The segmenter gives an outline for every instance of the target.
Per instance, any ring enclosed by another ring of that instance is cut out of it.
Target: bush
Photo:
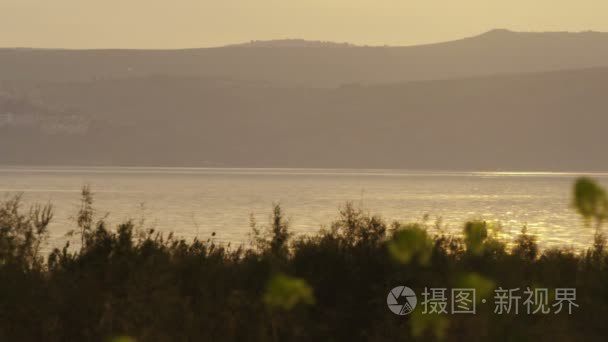
[[[24,214],[17,198],[4,202],[0,209],[0,341],[104,341],[233,341],[237,340],[270,341],[353,340],[357,341],[416,340],[538,340],[569,341],[574,340],[603,341],[608,332],[604,319],[608,313],[608,272],[604,266],[607,259],[602,238],[586,254],[560,249],[539,250],[535,238],[523,230],[510,252],[485,221],[464,224],[462,237],[440,233],[433,235],[425,223],[388,225],[379,217],[368,214],[350,204],[344,206],[337,221],[317,234],[292,240],[288,222],[280,206],[274,206],[268,227],[252,223],[252,248],[229,248],[215,243],[213,239],[188,241],[150,230],[141,230],[128,221],[111,230],[102,219],[95,219],[92,194],[87,189],[83,194],[83,205],[78,216],[79,248],[56,249],[45,259],[40,254],[53,208],[36,206]],[[421,315],[418,309],[410,316],[396,316],[386,308],[386,297],[389,290],[398,285],[407,285],[420,294],[425,287],[473,287],[482,296],[490,296],[493,288],[573,287],[577,289],[579,308],[573,315],[499,316],[486,306],[475,315],[442,315],[437,317]],[[599,210],[585,204],[585,213],[597,214]]]

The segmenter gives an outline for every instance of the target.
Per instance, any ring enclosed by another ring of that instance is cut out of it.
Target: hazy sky
[[[0,46],[91,48],[113,47],[122,48],[170,48],[215,46],[258,39],[299,38],[376,45],[406,45],[442,41],[474,35],[493,28],[505,28],[522,31],[578,31],[585,30],[608,31],[608,0],[362,0],[93,0],[0,0]]]

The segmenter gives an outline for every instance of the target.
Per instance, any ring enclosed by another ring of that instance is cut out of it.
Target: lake
[[[187,238],[199,237],[206,240],[215,231],[217,241],[234,244],[247,243],[251,214],[261,224],[267,223],[273,203],[280,203],[289,217],[292,229],[297,234],[314,233],[337,218],[339,208],[349,201],[373,214],[379,214],[388,221],[397,220],[406,222],[421,221],[428,213],[431,223],[440,216],[450,232],[459,233],[465,220],[480,219],[502,223],[501,236],[510,240],[526,224],[530,233],[536,235],[542,248],[554,246],[584,248],[592,244],[593,230],[586,227],[570,205],[573,180],[581,174],[563,173],[455,172],[383,170],[276,169],[161,168],[118,167],[0,167],[0,198],[5,199],[16,194],[23,194],[24,207],[33,203],[52,203],[55,208],[55,217],[50,229],[49,247],[62,246],[67,240],[66,233],[75,227],[75,216],[79,207],[79,192],[83,185],[90,185],[94,195],[98,218],[108,213],[107,220],[113,225],[129,219],[144,223],[145,227],[168,232]],[[588,174],[604,184],[608,184],[608,174]]]

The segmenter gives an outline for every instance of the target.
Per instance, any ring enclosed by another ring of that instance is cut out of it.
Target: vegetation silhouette
[[[309,341],[314,340],[361,341],[411,340],[418,341],[503,340],[604,341],[608,333],[605,318],[608,314],[608,258],[601,226],[608,213],[606,192],[596,181],[582,177],[574,186],[573,205],[596,231],[595,243],[585,252],[563,249],[539,249],[535,238],[524,229],[514,241],[505,241],[493,232],[496,227],[481,221],[465,223],[461,236],[447,235],[439,224],[387,222],[348,203],[340,210],[340,218],[315,235],[293,238],[282,208],[275,204],[267,227],[252,220],[251,245],[234,248],[216,243],[214,239],[189,241],[138,226],[129,220],[110,230],[104,218],[95,220],[93,195],[88,187],[82,190],[82,205],[76,219],[81,243],[77,248],[54,249],[46,258],[40,255],[53,214],[52,206],[36,206],[24,211],[18,197],[5,201],[0,208],[0,341]],[[451,288],[460,287],[477,289],[477,313],[473,315],[423,314],[420,304],[411,315],[397,316],[386,308],[386,294],[397,285],[408,285],[420,296],[425,287]],[[495,314],[492,299],[494,288],[548,288],[552,294],[556,288],[576,287],[578,308],[569,316],[566,312],[545,314]]]

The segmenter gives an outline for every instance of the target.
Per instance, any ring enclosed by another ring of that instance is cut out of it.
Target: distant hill
[[[340,167],[485,170],[608,170],[608,160],[605,156],[608,101],[608,68],[598,67],[586,69],[473,77],[445,80],[403,82],[380,85],[352,85],[333,88],[283,86],[211,77],[151,76],[75,82],[3,82],[2,93],[20,100],[10,100],[13,118],[46,108],[43,114],[67,113],[54,131],[43,128],[44,118],[38,123],[26,125],[0,125],[0,164],[141,165],[273,167]],[[495,40],[490,37],[479,37],[455,44],[478,44],[480,39]],[[524,35],[528,40],[545,39],[543,35]],[[517,41],[510,33],[495,32],[488,35],[506,35]],[[574,40],[587,36],[572,35]]]
[[[355,47],[357,46],[349,43],[339,43],[327,41],[313,41],[301,39],[282,39],[278,40],[254,40],[246,43],[230,45],[226,47],[264,47],[268,48],[277,47],[285,47],[312,48],[317,47],[315,48],[348,47]]]
[[[504,30],[494,30],[481,35],[444,43],[404,47],[356,47],[346,44],[292,40],[261,42],[215,48],[175,50],[60,50],[38,49],[0,49],[0,81],[83,81],[150,76],[155,75],[223,78],[238,81],[259,82],[278,85],[293,85],[317,87],[333,87],[345,84],[366,84],[444,79],[521,72],[530,72],[608,66],[608,34],[593,32],[569,33],[521,33]]]

